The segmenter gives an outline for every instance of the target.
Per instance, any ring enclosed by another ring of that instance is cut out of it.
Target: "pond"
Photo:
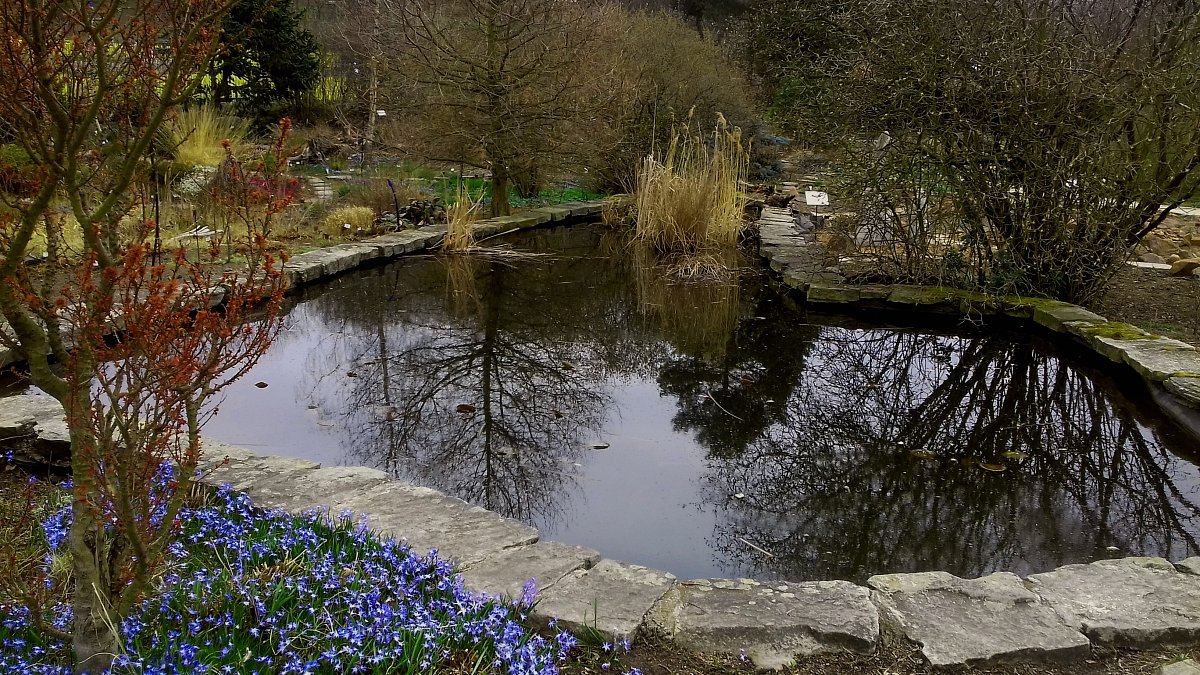
[[[1010,327],[872,325],[804,314],[758,272],[744,273],[741,283],[673,284],[638,262],[618,236],[585,226],[529,232],[512,241],[518,253],[484,258],[413,258],[338,278],[301,296],[288,314],[286,331],[254,371],[229,392],[205,434],[227,443],[334,465],[370,465],[537,526],[543,537],[597,548],[604,556],[663,569],[682,577],[862,580],[870,574],[941,569],[969,578],[1002,569],[1024,574],[1105,557],[1159,554],[1175,560],[1200,552],[1200,472],[1193,442],[1159,416],[1137,378],[1105,375],[1072,348]]]

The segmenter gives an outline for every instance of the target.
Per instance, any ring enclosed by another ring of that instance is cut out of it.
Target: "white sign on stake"
[[[808,206],[829,206],[829,197],[828,193],[821,191],[805,191],[805,201]]]

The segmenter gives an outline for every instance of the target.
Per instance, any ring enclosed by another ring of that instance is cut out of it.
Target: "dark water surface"
[[[748,576],[765,579],[862,579],[875,573],[940,569],[971,577],[1002,568],[1022,573],[1120,555],[1161,555],[1177,559],[1200,552],[1200,473],[1191,441],[1157,416],[1141,383],[1105,377],[1049,344],[1013,332],[836,326],[791,308],[754,273],[737,285],[680,286],[636,266],[620,240],[582,227],[531,232],[515,242],[519,249],[548,255],[486,259],[413,259],[343,277],[308,294],[289,312],[288,329],[254,372],[233,389],[205,433],[220,441],[334,465],[369,465],[538,526],[544,537],[597,548],[606,556],[668,570],[681,577]]]

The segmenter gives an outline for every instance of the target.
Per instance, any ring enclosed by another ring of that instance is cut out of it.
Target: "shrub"
[[[592,157],[587,158],[594,187],[600,191],[633,193],[646,155],[661,151],[670,143],[673,128],[694,112],[695,119],[711,120],[722,114],[732,125],[751,131],[755,125],[755,113],[751,94],[742,73],[713,40],[704,38],[674,15],[613,10],[604,25],[611,32],[603,39],[613,46],[597,57],[593,67],[613,74],[593,79],[604,89],[594,102],[600,122],[590,132],[595,139]]]

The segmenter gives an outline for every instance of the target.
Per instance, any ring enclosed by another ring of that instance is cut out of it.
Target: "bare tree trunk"
[[[71,556],[74,580],[72,644],[76,660],[75,673],[98,674],[109,670],[121,646],[120,628],[117,624],[121,619],[113,610],[111,592],[112,573],[104,523],[98,521],[86,500],[97,492],[91,487],[96,469],[93,465],[95,441],[91,436],[90,425],[83,422],[90,413],[90,401],[86,379],[82,386],[73,383],[62,402],[69,416],[72,454],[72,472],[75,484],[72,506],[72,521],[68,536],[68,549]]]
[[[88,675],[108,672],[121,647],[120,628],[114,623],[120,619],[113,614],[108,582],[109,572],[102,524],[96,523],[86,508],[82,508],[76,497],[72,526],[68,538],[69,549],[73,560],[73,573],[75,577],[75,590],[73,600],[73,648],[76,660],[75,673]]]
[[[492,169],[493,177],[492,188],[491,216],[496,217],[510,215],[510,203],[509,199],[510,183],[509,169],[504,162],[494,162]]]

